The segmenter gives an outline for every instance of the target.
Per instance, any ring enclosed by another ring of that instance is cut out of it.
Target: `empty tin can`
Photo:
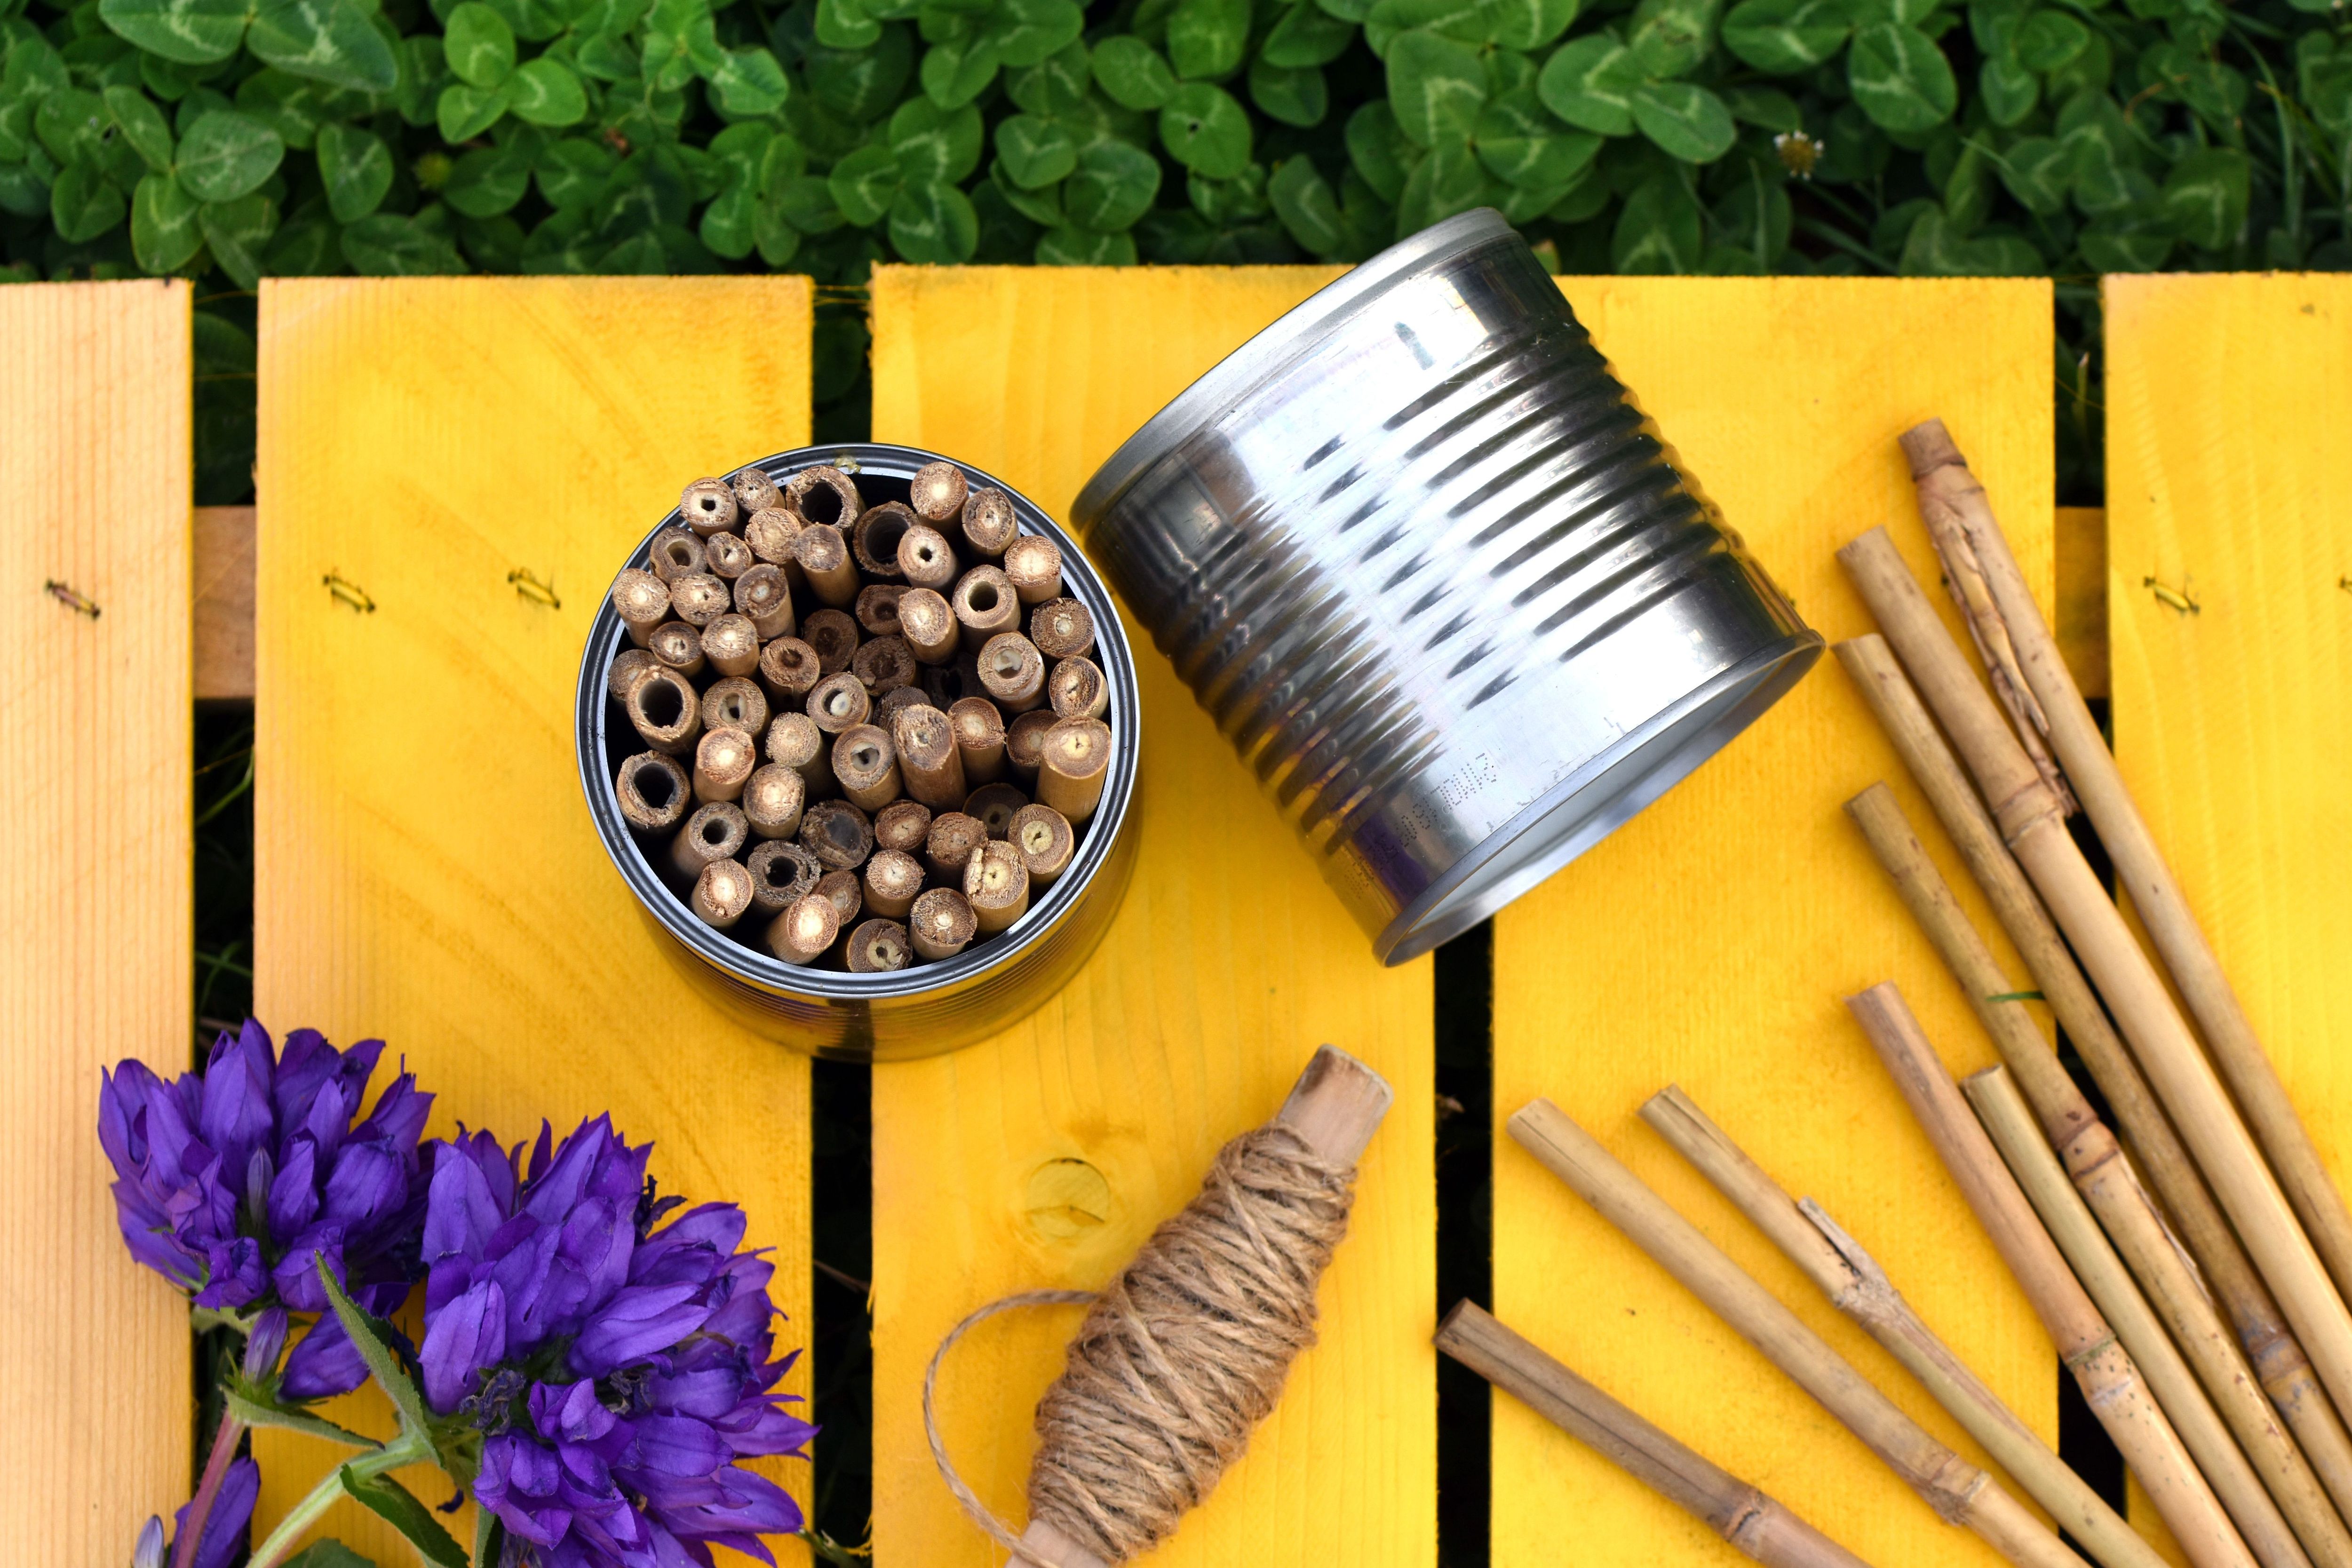
[[[1497,213],[1485,208],[1445,221],[1360,265],[1242,346],[1145,424],[1091,479],[1072,508],[1073,521],[1112,584],[1282,809],[1388,964],[1414,958],[1491,914],[1613,830],[1728,742],[1799,679],[1822,648],[1612,373],[1537,257]]]
[[[688,885],[653,853],[664,841],[635,835],[621,814],[614,783],[618,767],[644,745],[606,690],[607,671],[625,642],[625,629],[608,595],[593,622],[576,689],[575,734],[581,783],[603,846],[674,963],[706,994],[756,1032],[817,1055],[853,1060],[908,1059],[944,1052],[1005,1028],[1047,1001],[1076,972],[1107,931],[1132,874],[1135,836],[1130,822],[1138,777],[1139,703],[1134,659],[1109,593],[1076,543],[1028,499],[982,470],[959,463],[971,487],[1003,489],[1013,500],[1021,531],[1049,537],[1061,549],[1063,592],[1086,605],[1097,628],[1093,658],[1106,677],[1113,751],[1099,805],[1087,823],[1069,865],[1013,925],[951,957],[884,973],[789,964],[698,920],[685,899]],[[914,471],[940,455],[891,445],[851,444],[788,451],[753,464],[778,479],[815,464],[832,464],[853,475],[867,504],[906,500]],[[681,521],[675,509],[657,522],[621,567],[645,566],[656,534]]]

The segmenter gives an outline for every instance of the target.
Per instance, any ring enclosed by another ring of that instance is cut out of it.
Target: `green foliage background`
[[[2095,489],[2095,274],[2163,268],[2352,268],[2352,16],[2323,0],[0,0],[0,260],[16,279],[180,274],[200,279],[200,500],[236,500],[249,484],[252,290],[263,274],[803,270],[835,289],[821,317],[817,396],[828,437],[863,423],[864,330],[853,291],[873,262],[1226,263],[1357,259],[1434,220],[1477,205],[1497,205],[1566,271],[2053,274],[2060,282],[2063,489]]]

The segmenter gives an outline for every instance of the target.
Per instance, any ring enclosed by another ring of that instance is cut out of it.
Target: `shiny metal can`
[[[1444,222],[1363,263],[1286,314],[1193,384],[1124,444],[1081,490],[1071,519],[1118,592],[1287,817],[1387,964],[1414,958],[1486,917],[1605,837],[1727,742],[1803,676],[1823,646],[1748,552],[1601,356],[1537,257],[1498,214],[1485,208]]]
[[[938,1055],[1004,1029],[1041,1005],[1074,975],[1108,930],[1134,869],[1140,728],[1135,659],[1109,593],[1078,545],[1031,500],[981,469],[958,462],[972,488],[997,487],[1012,497],[1021,531],[1050,538],[1061,551],[1064,593],[1086,605],[1097,627],[1094,658],[1106,678],[1113,752],[1100,800],[1067,868],[1013,926],[951,958],[880,974],[788,964],[701,921],[687,904],[684,884],[660,871],[621,815],[614,784],[619,764],[643,746],[606,691],[606,674],[627,637],[608,594],[593,624],[582,664],[574,704],[580,779],[600,840],[667,953],[695,986],[756,1033],[823,1057],[872,1062]],[[887,444],[851,444],[798,449],[753,464],[778,479],[814,464],[832,464],[853,475],[868,500],[906,500],[911,476],[941,455]],[[618,570],[646,564],[655,534],[681,520],[675,510],[657,522]]]

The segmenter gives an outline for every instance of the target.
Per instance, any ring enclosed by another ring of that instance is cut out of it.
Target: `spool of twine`
[[[974,1311],[947,1334],[930,1362],[922,1391],[925,1427],[940,1473],[969,1517],[1020,1562],[1052,1568],[987,1508],[954,1469],[937,1426],[933,1397],[941,1361],[968,1330],[1002,1312],[1034,1306],[1088,1303],[1090,1310],[1068,1350],[1066,1369],[1037,1405],[1038,1446],[1027,1487],[1030,1521],[1047,1522],[1107,1563],[1123,1563],[1161,1543],[1245,1449],[1251,1431],[1275,1406],[1294,1358],[1315,1341],[1317,1282],[1346,1231],[1355,1169],[1325,1160],[1302,1132],[1278,1120],[1240,1134],[1220,1151],[1199,1193],[1184,1210],[1160,1226],[1122,1273],[1100,1293],[1045,1289],[1012,1295]]]

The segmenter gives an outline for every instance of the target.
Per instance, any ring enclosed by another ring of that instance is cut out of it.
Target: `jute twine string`
[[[1275,1406],[1292,1360],[1315,1340],[1317,1282],[1346,1230],[1354,1171],[1325,1162],[1298,1132],[1277,1121],[1242,1133],[1221,1150],[1195,1199],[1157,1230],[1119,1277],[1099,1294],[1048,1289],[1012,1295],[974,1311],[944,1337],[926,1373],[922,1409],[933,1457],[948,1487],[974,1523],[1024,1563],[1040,1563],[957,1475],[938,1429],[933,1405],[938,1371],[946,1353],[969,1329],[998,1313],[1030,1306],[1089,1303],[1091,1310],[1068,1349],[1066,1369],[1038,1404],[1038,1444],[1027,1490],[1030,1520],[1046,1521],[1106,1562],[1122,1563],[1163,1542],[1245,1448],[1251,1431]]]

